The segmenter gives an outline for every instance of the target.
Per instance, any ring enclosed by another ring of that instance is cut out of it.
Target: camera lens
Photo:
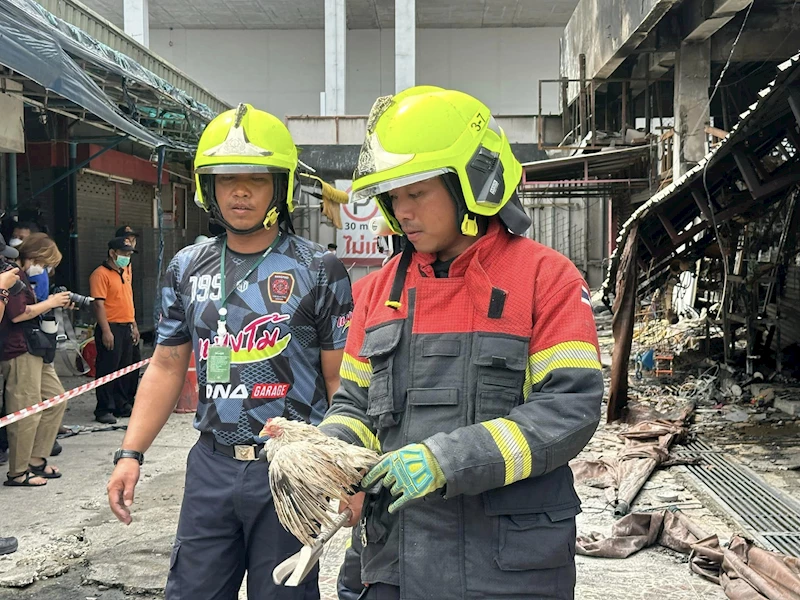
[[[17,295],[23,291],[27,286],[23,281],[19,280],[8,290],[10,295]]]
[[[18,280],[8,290],[10,295],[17,295],[27,288],[26,284],[22,280]],[[8,263],[3,261],[0,265],[0,272],[5,272],[17,268],[17,265]]]
[[[76,307],[80,309],[88,307],[94,300],[94,298],[89,297],[76,293],[70,292],[70,302],[75,303]]]

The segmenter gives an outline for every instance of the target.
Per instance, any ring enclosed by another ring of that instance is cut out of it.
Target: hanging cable
[[[707,182],[707,171],[711,160],[706,160],[703,170],[703,174],[702,178],[707,204],[709,208],[715,235],[722,258],[723,262],[723,274],[724,280],[722,294],[722,300],[717,312],[716,319],[718,320],[724,305],[727,291],[729,274],[728,271],[728,262],[729,258],[726,250],[720,239],[719,230],[709,188]],[[755,3],[755,0],[749,5],[741,26],[733,43],[727,60],[721,72],[706,106],[704,113],[709,110],[712,101],[717,92],[722,81],[731,63],[737,45],[747,23],[753,7]],[[696,133],[696,129],[702,120],[702,115],[692,133]]]
[[[737,45],[747,23],[752,9],[756,1],[754,0],[749,5],[743,21],[731,48],[728,58],[721,72],[704,110],[704,113],[709,110],[712,101],[715,96],[726,73],[732,62],[732,58],[734,54]],[[699,126],[703,120],[703,115],[701,115],[694,127],[693,127],[689,136],[696,134]]]

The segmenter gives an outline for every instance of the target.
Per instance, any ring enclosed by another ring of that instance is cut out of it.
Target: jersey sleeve
[[[180,253],[172,259],[163,278],[161,294],[161,313],[157,330],[157,345],[174,346],[185,344],[191,340],[191,335],[186,318],[185,309],[180,287],[182,276]]]
[[[321,257],[317,280],[315,300],[315,320],[321,350],[339,350],[344,348],[346,342],[352,316],[353,306],[352,290],[349,275],[341,261],[334,254],[326,253]]]

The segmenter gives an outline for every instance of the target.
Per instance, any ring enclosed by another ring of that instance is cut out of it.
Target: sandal
[[[11,487],[41,487],[47,484],[47,482],[41,483],[31,483],[30,480],[34,477],[42,477],[30,471],[26,471],[25,473],[15,476],[7,475],[7,480],[2,484]],[[23,481],[16,481],[20,477],[24,477]]]
[[[54,479],[62,477],[62,473],[56,470],[55,467],[50,467],[50,471],[47,470],[48,464],[46,459],[43,459],[44,462],[39,466],[29,465],[29,472],[36,476],[38,476],[47,479]]]

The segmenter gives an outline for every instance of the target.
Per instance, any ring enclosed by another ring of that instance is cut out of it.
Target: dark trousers
[[[313,570],[303,585],[294,588],[275,585],[272,580],[273,568],[302,548],[300,542],[280,525],[275,510],[268,480],[268,464],[258,461],[239,461],[213,450],[201,440],[191,450],[188,457],[184,495],[165,594],[167,600],[236,600],[246,571],[248,600],[319,600],[318,569]]]
[[[112,350],[107,350],[102,341],[102,332],[99,326],[95,328],[95,341],[97,353],[96,364],[96,377],[100,378],[132,364],[133,345],[131,328],[130,324],[109,323],[114,339],[114,346]],[[112,413],[120,413],[126,404],[131,404],[132,399],[128,399],[129,385],[124,376],[97,388],[96,394],[97,400],[95,416]]]
[[[7,433],[7,427],[3,427],[5,428],[0,428],[0,452],[8,451],[9,447]],[[3,391],[2,389],[3,397],[0,403],[0,417],[6,416],[5,405],[5,380],[3,383]]]
[[[140,379],[140,369],[138,369],[121,378],[124,383],[126,403],[133,405],[135,397],[137,392]],[[130,364],[136,363],[142,360],[141,357],[140,344],[138,343],[133,345],[132,350],[132,355]]]

